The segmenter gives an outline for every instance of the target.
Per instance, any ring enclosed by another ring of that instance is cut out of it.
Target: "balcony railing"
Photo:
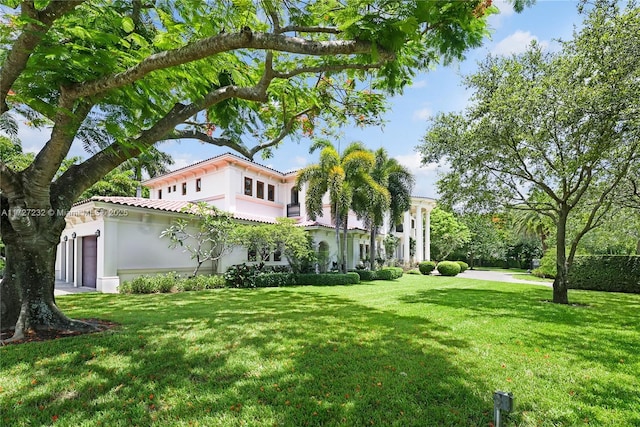
[[[287,217],[296,217],[300,216],[300,204],[287,204]]]

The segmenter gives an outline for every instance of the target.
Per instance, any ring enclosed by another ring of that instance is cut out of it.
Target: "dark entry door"
[[[97,268],[97,236],[87,236],[82,238],[82,286],[96,288]]]

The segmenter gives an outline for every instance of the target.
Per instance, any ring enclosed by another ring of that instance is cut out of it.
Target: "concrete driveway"
[[[460,277],[474,279],[478,279],[482,280],[525,284],[545,286],[548,287],[552,287],[552,283],[546,282],[541,282],[518,279],[512,276],[517,273],[508,270],[500,271],[471,270],[468,270],[456,277]]]
[[[55,296],[67,295],[71,294],[91,292],[96,292],[96,288],[80,287],[75,287],[70,283],[56,280],[54,292]]]

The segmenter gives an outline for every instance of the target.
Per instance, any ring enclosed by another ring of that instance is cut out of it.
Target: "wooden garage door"
[[[82,286],[96,288],[97,266],[97,236],[86,236],[82,238]]]

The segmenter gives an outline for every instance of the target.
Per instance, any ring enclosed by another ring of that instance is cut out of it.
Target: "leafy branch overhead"
[[[163,141],[182,137],[227,147],[251,158],[260,152],[267,156],[284,138],[313,135],[317,127],[330,128],[352,122],[361,126],[380,123],[386,95],[400,93],[415,73],[462,56],[467,48],[479,45],[487,32],[486,16],[497,11],[490,1],[320,0],[297,2],[266,0],[175,1],[123,0],[20,1],[5,0],[0,21],[0,130],[15,132],[14,121],[24,121],[49,135],[46,143],[24,170],[16,170],[0,160],[0,202],[11,214],[0,218],[2,238],[8,249],[7,270],[24,272],[2,282],[2,324],[15,324],[16,338],[29,329],[81,328],[62,314],[53,301],[55,251],[65,224],[64,216],[30,218],[20,213],[35,209],[67,211],[82,193],[117,167]],[[74,143],[82,144],[92,156],[59,174],[60,167]]]
[[[467,47],[478,45],[486,33],[484,16],[495,10],[467,2],[347,2],[313,2],[298,6],[283,2],[219,2],[188,8],[179,2],[145,7],[135,11],[127,5],[80,2],[52,2],[47,10],[35,11],[21,4],[20,13],[7,16],[7,26],[2,35],[4,45],[21,47],[22,55],[10,48],[0,72],[0,112],[11,110],[34,118],[33,123],[53,125],[52,138],[34,164],[43,170],[42,183],[52,177],[52,165],[65,157],[75,135],[83,136],[86,127],[99,128],[87,139],[109,151],[101,152],[62,178],[61,185],[81,177],[88,182],[162,139],[185,136],[235,149],[248,157],[279,143],[284,138],[301,130],[310,134],[314,126],[324,121],[343,123],[349,121],[376,123],[385,107],[378,95],[401,91],[416,70],[460,57]],[[28,34],[34,25],[39,29],[37,37]]]

